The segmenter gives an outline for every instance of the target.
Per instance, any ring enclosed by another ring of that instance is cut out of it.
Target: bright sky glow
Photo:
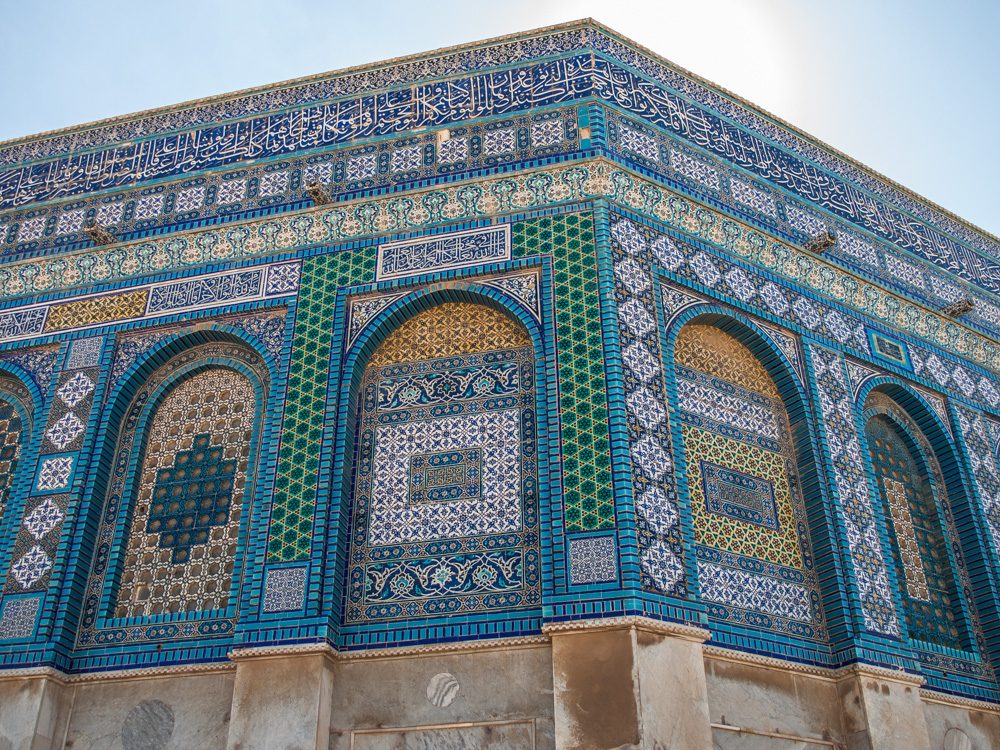
[[[604,0],[509,0],[505,2],[357,2],[301,0],[175,0],[165,3],[3,0],[4,42],[0,47],[0,138],[10,138],[248,87],[591,16],[667,58],[745,98],[987,230],[1000,235],[1000,212],[994,180],[1000,171],[1000,153],[995,142],[1000,129],[1000,1],[958,0],[946,4],[929,0],[843,0],[833,3],[810,0]]]

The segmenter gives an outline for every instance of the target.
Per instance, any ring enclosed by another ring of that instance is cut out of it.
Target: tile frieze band
[[[369,201],[354,201],[331,207],[320,207],[227,227],[193,232],[0,267],[0,295],[9,297],[58,291],[90,283],[107,283],[154,273],[358,239],[371,235],[413,230],[430,225],[572,201],[607,198],[723,248],[752,263],[779,274],[804,287],[870,315],[889,326],[903,330],[987,368],[996,369],[997,344],[958,323],[854,277],[822,260],[689,200],[600,158],[589,162],[546,169]]]
[[[418,127],[439,127],[458,120],[509,114],[527,109],[596,97],[677,135],[898,245],[995,292],[1000,284],[1000,270],[989,242],[981,248],[984,254],[883,202],[868,192],[706,110],[667,88],[599,55],[576,55],[515,70],[504,70],[229,123],[221,126],[140,141],[109,149],[0,173],[0,208],[197,171],[201,169],[395,133]]]

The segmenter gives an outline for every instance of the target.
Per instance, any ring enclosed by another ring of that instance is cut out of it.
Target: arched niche
[[[502,610],[540,603],[538,460],[535,351],[529,331],[507,311],[471,297],[452,301],[424,301],[384,336],[363,366],[358,392],[349,502],[349,544],[344,621],[349,626],[369,625],[401,618],[424,618]]]
[[[827,631],[812,549],[809,518],[803,495],[803,467],[812,476],[804,403],[797,381],[776,349],[749,325],[720,314],[702,314],[685,321],[673,340],[673,380],[680,437],[678,448],[686,486],[700,593],[713,620],[816,641],[826,640]]]
[[[971,644],[967,618],[963,612],[956,562],[947,542],[951,536],[957,545],[958,535],[949,522],[951,500],[938,453],[910,410],[916,407],[924,423],[941,433],[936,437],[943,440],[943,432],[925,407],[902,387],[887,385],[872,390],[865,396],[862,415],[872,474],[887,532],[890,552],[907,629],[911,640],[967,651]]]

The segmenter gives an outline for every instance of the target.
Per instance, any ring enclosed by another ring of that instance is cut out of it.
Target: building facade
[[[793,128],[589,20],[0,143],[0,748],[46,748],[839,748],[983,750],[1000,745],[1000,301],[1000,242]]]

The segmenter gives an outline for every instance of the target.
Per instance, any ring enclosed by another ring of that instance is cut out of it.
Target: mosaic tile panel
[[[867,409],[877,411],[866,422],[865,429],[872,465],[878,484],[883,514],[888,520],[891,551],[897,578],[903,588],[902,598],[907,627],[911,638],[957,649],[966,648],[956,616],[958,602],[953,574],[949,571],[941,521],[935,503],[935,491],[943,492],[943,483],[932,490],[930,478],[905,438],[901,427],[884,413],[891,409],[898,414],[886,397],[876,393],[866,402]],[[907,425],[912,432],[918,430],[912,422]],[[924,461],[934,461],[931,455],[923,455]]]
[[[872,632],[898,637],[899,630],[875,515],[864,472],[865,461],[863,457],[855,423],[855,412],[845,362],[842,356],[819,346],[809,346],[822,422],[821,427],[826,436],[833,477],[833,488],[839,499],[852,564],[861,604],[864,628]]]
[[[708,602],[712,617],[808,638],[823,639],[826,634],[818,583],[813,564],[804,503],[798,489],[795,455],[786,411],[773,380],[758,359],[734,337],[712,326],[688,323],[680,332],[675,342],[674,363],[682,438],[702,599]]]
[[[34,631],[38,613],[41,605],[41,597],[36,596],[5,600],[0,615],[0,641],[8,639],[23,639],[30,638]]]
[[[5,585],[5,592],[43,591],[48,583],[49,574],[55,559],[63,522],[72,497],[70,493],[79,450],[83,444],[83,434],[92,409],[98,372],[96,367],[75,370],[64,370],[58,377],[43,436],[40,458],[33,488],[36,495],[46,493],[46,497],[30,497],[26,502],[25,513],[14,543],[11,569]]]
[[[587,216],[570,214],[516,223],[511,229],[516,256],[551,253],[553,257],[556,329],[559,350],[558,365],[560,415],[562,424],[563,476],[566,529],[570,531],[609,528],[614,525],[614,506],[611,485],[610,449],[601,324],[598,307],[591,302],[597,290],[593,221]]]
[[[618,581],[618,554],[615,539],[611,536],[601,536],[599,537],[575,537],[570,539],[568,544],[569,556],[570,582],[574,585],[611,582]]]
[[[73,370],[90,367],[94,367],[100,364],[100,360],[103,349],[104,338],[100,336],[85,338],[79,338],[71,341],[65,365],[65,370]]]
[[[667,401],[654,295],[655,289],[652,268],[658,251],[662,251],[664,238],[656,245],[632,222],[616,216],[612,222],[612,255],[619,336],[621,340],[633,491],[635,500],[643,588],[662,593],[684,595],[685,587],[679,510],[675,487],[672,445],[666,409]]]
[[[24,388],[15,383],[3,377],[0,381],[0,521],[4,518],[5,512],[21,457],[22,447],[25,442],[27,425],[23,423],[21,413],[13,401],[18,397],[8,391],[8,386],[23,392]],[[19,404],[24,402],[17,399]]]
[[[259,355],[243,346],[229,343],[208,343],[182,351],[158,368],[135,392],[115,434],[107,436],[114,444],[113,470],[103,491],[103,506],[96,538],[95,557],[87,584],[78,642],[81,647],[177,638],[192,638],[227,634],[234,625],[231,593],[246,499],[252,492],[255,443],[263,407],[255,389],[267,390],[267,371]],[[177,613],[201,613],[203,618],[191,626],[121,627],[118,618],[147,618]],[[242,372],[224,363],[241,364]]]
[[[266,613],[285,612],[303,609],[308,573],[308,568],[304,566],[271,569],[266,574],[262,607],[262,611]]]
[[[143,439],[143,462],[136,478],[137,483],[114,617],[142,617],[171,613],[224,609],[228,604],[243,503],[253,422],[255,396],[248,378],[231,370],[211,370],[195,375],[174,387],[156,408]]]
[[[375,276],[379,280],[384,280],[504,261],[510,259],[510,225],[504,225],[448,234],[439,238],[432,237],[380,244]]]
[[[542,172],[514,174],[477,182],[475,186],[454,186],[372,201],[352,202],[289,216],[277,216],[225,229],[209,229],[194,235],[180,235],[27,263],[12,263],[0,268],[0,295],[22,295],[158,272],[168,267],[182,268],[288,250],[308,244],[329,244],[392,231],[407,231],[450,219],[457,221],[573,200],[605,197],[730,250],[734,255],[794,281],[798,286],[854,308],[867,317],[924,339],[986,367],[993,367],[1000,351],[995,342],[946,317],[896,297],[800,249],[771,240],[767,236],[599,159],[586,164],[552,167]],[[715,287],[722,278],[738,299],[762,289],[764,306],[782,319],[789,308],[797,316],[791,322],[841,342],[850,339],[858,322],[852,314],[816,303],[813,297],[796,294],[790,298],[782,285],[766,279],[758,284],[741,283],[748,275],[743,269],[727,276],[706,266],[697,270]],[[992,384],[983,385],[983,375],[964,368],[975,388],[982,388],[993,404],[1000,403],[1000,393]]]
[[[991,440],[991,433],[997,430],[993,422],[978,412],[958,404],[954,405],[960,431],[966,447],[966,453],[978,494],[984,510],[994,550],[1000,554],[1000,470],[996,443]]]
[[[126,320],[142,316],[145,311],[148,293],[147,289],[84,299],[76,301],[52,305],[48,310],[44,332],[51,332],[91,325],[97,325],[116,320]]]
[[[507,316],[488,307],[465,303],[444,303],[418,314],[396,329],[371,356],[362,384],[351,520],[351,546],[346,621],[353,624],[406,617],[417,617],[537,605],[540,601],[537,468],[533,352],[527,332]]]

